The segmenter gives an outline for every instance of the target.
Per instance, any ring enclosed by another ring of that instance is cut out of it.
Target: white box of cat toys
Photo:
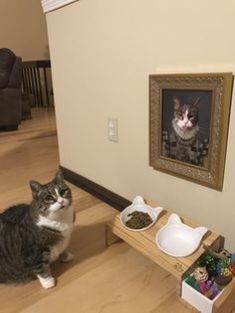
[[[181,294],[182,299],[183,299],[202,313],[211,313],[215,312],[213,310],[215,301],[221,296],[224,291],[223,289],[213,300],[211,300],[193,288],[188,284],[184,281],[183,280]]]
[[[201,256],[201,257],[195,264],[193,269],[192,269],[186,274],[182,283],[181,295],[182,299],[198,310],[202,313],[230,313],[235,312],[235,299],[234,295],[235,287],[235,253],[231,254],[228,250],[222,249],[219,253],[210,248],[206,247],[207,252]]]

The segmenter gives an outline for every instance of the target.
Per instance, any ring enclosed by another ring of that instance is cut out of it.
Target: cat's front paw
[[[64,263],[68,262],[73,260],[74,258],[73,254],[70,252],[67,251],[63,252],[60,256],[60,261]]]
[[[48,289],[52,288],[56,285],[56,281],[54,277],[50,276],[49,277],[41,278],[43,277],[38,277],[41,284],[43,288]]]

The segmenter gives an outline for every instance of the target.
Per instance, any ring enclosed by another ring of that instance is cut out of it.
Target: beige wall
[[[12,49],[17,55],[22,57],[25,60],[32,60],[45,59],[49,58],[48,40],[45,16],[42,11],[40,0],[0,0],[0,47],[6,47]]]
[[[61,164],[66,167],[129,199],[139,194],[145,197],[156,199],[160,204],[192,218],[226,236],[227,246],[235,251],[235,107],[232,105],[223,193],[153,170],[148,164],[149,152],[148,77],[150,73],[235,71],[235,46],[234,37],[235,21],[234,17],[235,1],[173,0],[117,0],[81,0],[73,4],[48,14],[47,18],[53,71]],[[116,117],[119,121],[119,144],[107,141],[107,117]]]

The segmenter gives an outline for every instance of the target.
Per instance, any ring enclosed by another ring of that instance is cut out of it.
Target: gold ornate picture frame
[[[153,168],[209,187],[221,191],[223,187],[223,182],[229,121],[231,97],[232,91],[233,77],[232,73],[205,73],[201,74],[174,74],[150,75],[149,81],[150,95],[150,164]]]

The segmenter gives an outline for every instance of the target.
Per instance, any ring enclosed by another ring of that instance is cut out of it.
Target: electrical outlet
[[[109,141],[118,142],[118,119],[116,118],[108,118],[108,139]]]

